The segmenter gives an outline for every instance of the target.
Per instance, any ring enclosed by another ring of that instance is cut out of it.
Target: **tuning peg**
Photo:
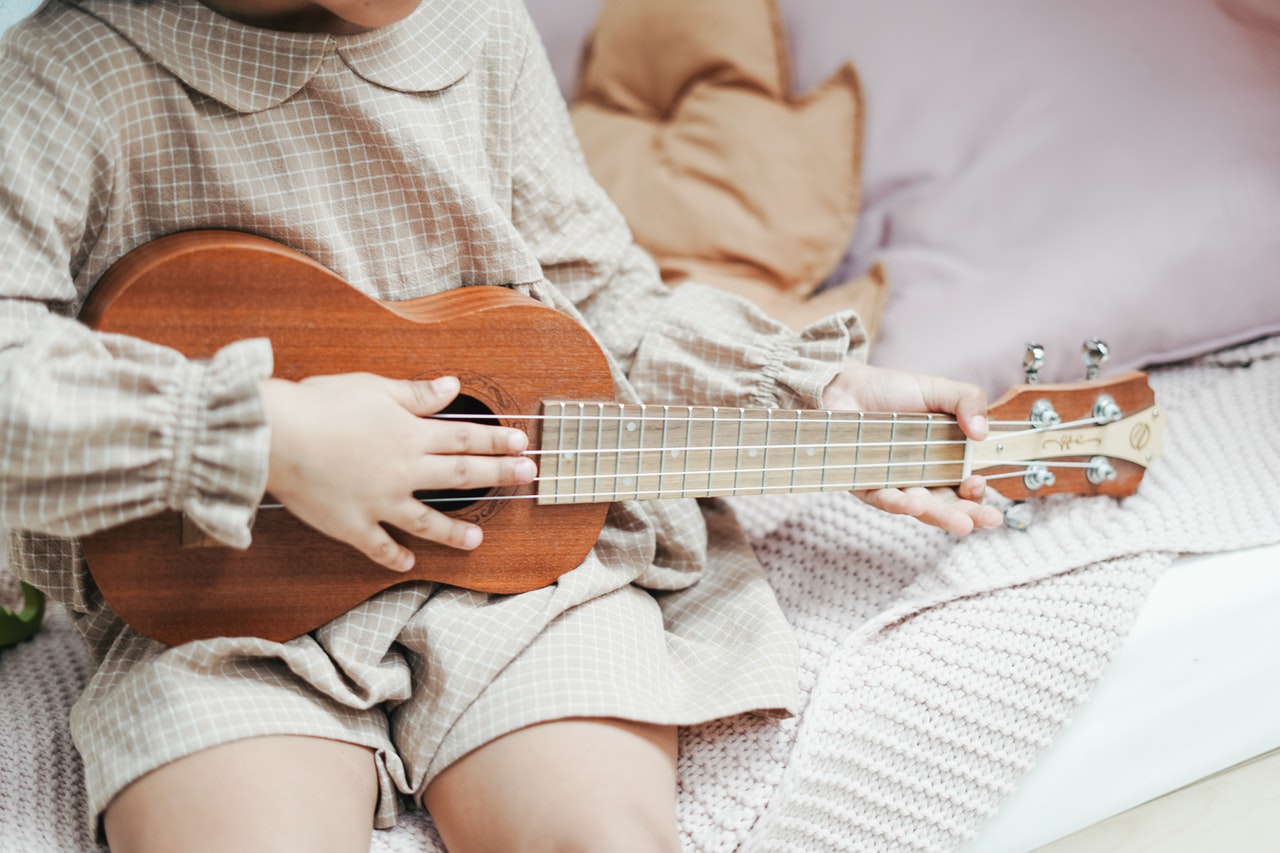
[[[1101,365],[1109,359],[1109,346],[1099,338],[1093,337],[1083,342],[1081,349],[1083,361],[1086,367],[1086,380],[1094,380],[1097,376]]]
[[[1002,513],[1005,526],[1013,530],[1026,531],[1031,526],[1033,519],[1033,509],[1030,502],[1023,500],[1012,500],[1004,496],[995,488],[989,486],[985,491],[983,498],[983,504],[994,507]]]
[[[1008,528],[1019,531],[1027,531],[1033,523],[1033,510],[1031,504],[1025,501],[1012,501],[1003,511],[1004,524]]]
[[[1045,350],[1042,345],[1035,343],[1027,343],[1023,360],[1023,368],[1027,384],[1036,384],[1038,380],[1038,373],[1044,363]]]

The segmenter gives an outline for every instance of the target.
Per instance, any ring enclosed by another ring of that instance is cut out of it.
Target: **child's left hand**
[[[977,386],[948,379],[871,366],[851,358],[823,393],[823,407],[834,410],[896,412],[929,412],[954,414],[964,434],[975,441],[985,438],[988,432],[985,393]],[[965,535],[976,529],[1000,526],[1004,518],[995,507],[980,504],[987,485],[982,477],[973,475],[954,488],[889,488],[855,492],[865,502],[887,512],[912,516],[954,534]]]

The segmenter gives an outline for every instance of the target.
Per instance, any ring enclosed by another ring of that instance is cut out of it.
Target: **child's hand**
[[[311,378],[298,383],[270,378],[263,385],[271,436],[267,490],[303,521],[330,536],[353,545],[377,563],[401,572],[413,567],[413,553],[393,540],[381,524],[385,523],[422,538],[458,548],[474,549],[483,538],[479,526],[446,516],[413,497],[414,490],[479,488],[530,483],[537,473],[534,461],[521,455],[529,442],[523,432],[509,428],[426,418],[447,406],[458,394],[459,382],[450,376],[430,381],[396,381],[368,374],[346,374]]]
[[[823,406],[835,410],[895,412],[933,412],[954,414],[963,432],[971,439],[980,440],[987,436],[986,399],[984,392],[976,386],[947,379],[870,366],[850,358],[843,370],[824,391]],[[986,486],[984,478],[975,475],[968,478],[954,489],[892,488],[855,492],[864,501],[887,512],[909,515],[955,534],[964,535],[977,528],[990,528],[1002,524],[1002,515],[996,508],[980,504]]]

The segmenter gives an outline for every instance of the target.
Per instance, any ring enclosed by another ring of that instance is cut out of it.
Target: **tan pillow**
[[[572,113],[591,170],[626,215],[638,242],[654,255],[667,282],[692,278],[745,295],[797,329],[836,310],[858,309],[870,333],[875,328],[885,294],[885,278],[879,269],[854,282],[814,293],[837,265],[852,232],[860,202],[862,96],[856,70],[849,64],[804,97],[791,97],[786,42],[775,0],[606,0],[587,48]]]

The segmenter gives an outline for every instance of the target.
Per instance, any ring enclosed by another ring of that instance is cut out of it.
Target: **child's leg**
[[[573,719],[537,725],[509,734],[473,751],[440,773],[427,788],[425,802],[450,853],[481,851],[573,850],[642,851],[678,851],[680,847],[675,818],[676,728],[602,719]]]
[[[368,851],[378,788],[374,757],[369,748],[320,738],[281,736],[251,738],[212,748],[162,766],[129,785],[112,800],[105,813],[105,826],[112,853],[159,851]]]

